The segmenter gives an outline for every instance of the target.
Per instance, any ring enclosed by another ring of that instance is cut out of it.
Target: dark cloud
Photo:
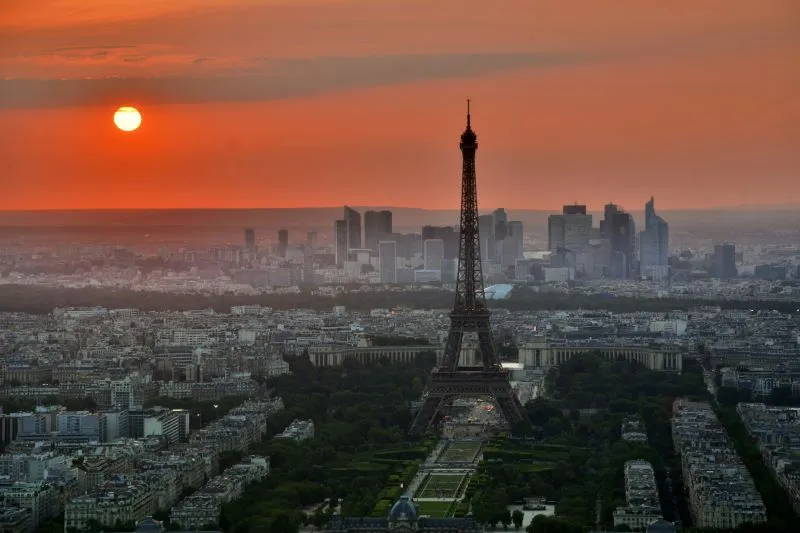
[[[75,60],[94,59],[103,59],[111,57],[122,52],[136,48],[133,46],[123,46],[111,45],[91,46],[78,45],[72,46],[60,47],[44,51],[30,52],[19,55],[23,60],[52,59]]]
[[[73,45],[71,46],[65,46],[57,48],[52,51],[55,53],[67,51],[75,51],[86,50],[90,51],[95,50],[110,50],[125,49],[136,48],[132,45]]]
[[[264,70],[251,74],[201,77],[111,78],[57,80],[11,79],[0,80],[0,108],[54,108],[110,104],[114,105],[122,101],[144,104],[178,104],[220,102],[260,101],[311,95],[337,91],[431,80],[475,76],[503,70],[538,67],[550,67],[579,62],[582,58],[550,56],[538,54],[466,54],[462,55],[423,55],[350,58],[322,58],[303,60],[283,60],[267,61]]]

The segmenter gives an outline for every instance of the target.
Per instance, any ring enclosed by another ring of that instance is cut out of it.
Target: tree
[[[318,507],[315,511],[311,518],[311,523],[315,528],[320,529],[328,522],[329,516],[323,512],[321,507]]]
[[[232,530],[232,533],[271,533],[270,528],[271,524],[269,519],[261,516],[248,516],[238,521]]]
[[[301,522],[295,513],[290,513],[286,511],[278,511],[273,517],[269,525],[269,533],[297,533],[301,524]]]
[[[524,514],[521,510],[517,509],[512,512],[512,521],[514,525],[515,530],[519,530],[522,527],[524,519]]]
[[[415,377],[412,383],[412,394],[420,397],[424,389],[424,385],[420,377]]]
[[[512,522],[512,515],[508,508],[506,507],[503,511],[500,516],[500,521],[504,527],[504,529],[508,529],[509,526]]]

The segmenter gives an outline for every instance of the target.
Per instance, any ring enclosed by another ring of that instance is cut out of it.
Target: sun
[[[114,113],[114,122],[117,128],[126,132],[132,132],[140,127],[142,120],[140,112],[136,108],[127,106],[125,107],[121,107]]]

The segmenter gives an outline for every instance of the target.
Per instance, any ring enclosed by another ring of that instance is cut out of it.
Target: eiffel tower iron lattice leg
[[[467,127],[461,137],[460,147],[462,154],[462,183],[459,261],[455,300],[451,316],[450,328],[441,364],[434,370],[423,396],[422,406],[417,413],[409,432],[416,435],[424,433],[441,415],[442,410],[459,397],[488,397],[494,400],[511,429],[521,423],[527,423],[527,414],[510,385],[507,371],[501,368],[494,347],[491,330],[490,313],[485,300],[480,250],[475,163],[475,154],[477,150],[477,138],[471,127],[471,119],[467,100]],[[464,333],[473,333],[477,335],[481,361],[481,367],[459,367]]]
[[[423,403],[415,418],[410,431],[411,435],[421,435],[441,416],[442,410],[450,405],[454,399],[461,397],[488,397],[494,400],[504,416],[510,428],[514,428],[521,422],[526,422],[527,416],[524,409],[510,385],[507,371],[501,370],[484,371],[480,368],[461,368],[454,372],[434,372],[427,386]]]

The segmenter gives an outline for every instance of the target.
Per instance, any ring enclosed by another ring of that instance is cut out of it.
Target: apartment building
[[[690,402],[679,398],[673,405],[672,434],[676,453],[680,456],[684,481],[695,524],[699,528],[734,529],[744,522],[761,523],[767,521],[766,509],[749,473],[734,449],[727,434],[709,404]]]
[[[31,514],[29,510],[23,508],[0,505],[0,532],[5,533],[30,533],[35,530]]]
[[[174,507],[170,514],[171,521],[188,530],[197,530],[219,522],[222,505],[240,497],[248,484],[262,479],[270,472],[270,462],[269,457],[249,456],[240,463],[229,468],[221,474],[213,478],[194,494],[184,500]]]
[[[0,499],[6,505],[26,509],[30,512],[33,527],[37,528],[47,520],[56,515],[58,510],[58,498],[56,488],[51,484],[40,481],[31,483],[19,482],[0,485]]]
[[[800,512],[800,460],[797,455],[800,450],[800,408],[776,406],[768,406],[764,404],[746,404],[742,403],[737,405],[737,412],[750,436],[757,441],[764,463],[778,482],[791,498],[796,512]]]
[[[624,466],[624,475],[626,502],[626,506],[616,508],[613,513],[614,527],[625,525],[633,531],[642,531],[655,522],[662,518],[657,487],[653,467],[649,462],[642,460],[632,460],[626,462]]]
[[[292,440],[296,442],[300,442],[314,437],[315,431],[315,426],[313,420],[305,420],[295,419],[287,426],[283,432],[275,436],[274,438]]]
[[[151,515],[156,511],[152,491],[149,485],[141,481],[130,479],[120,476],[116,476],[92,493],[72,499],[65,507],[64,514],[64,533],[74,530],[82,531],[86,529],[93,523],[104,525],[112,525],[118,522],[137,522]]]

